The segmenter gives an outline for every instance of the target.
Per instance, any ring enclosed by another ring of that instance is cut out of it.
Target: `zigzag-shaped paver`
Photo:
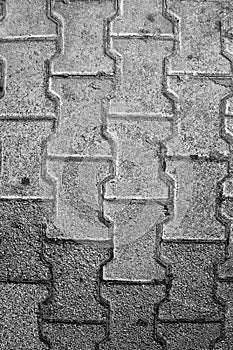
[[[24,0],[19,6],[17,1],[1,1],[1,23],[0,27],[1,65],[1,123],[1,188],[0,192],[1,210],[1,260],[0,277],[1,299],[1,349],[47,349],[40,336],[40,303],[47,298],[49,294],[48,285],[50,277],[49,264],[42,258],[42,227],[48,214],[47,208],[49,208],[53,197],[53,189],[43,176],[42,165],[44,161],[45,143],[52,129],[54,121],[56,108],[56,98],[48,92],[47,60],[54,54],[55,46],[56,28],[55,24],[46,14],[48,5],[46,1],[37,2],[37,6],[32,6],[31,1]]]
[[[116,64],[116,81],[115,96],[111,99],[109,112],[107,120],[107,136],[113,140],[114,146],[114,162],[112,178],[105,182],[104,189],[104,215],[112,221],[114,237],[113,241],[114,245],[112,258],[103,267],[102,295],[110,304],[110,317],[109,332],[106,339],[100,344],[100,349],[116,349],[120,347],[130,349],[160,349],[164,341],[163,337],[155,335],[154,325],[155,319],[154,311],[166,294],[165,282],[166,278],[166,266],[160,258],[159,243],[162,224],[167,218],[171,183],[169,177],[163,174],[163,161],[165,149],[162,143],[172,135],[170,118],[174,107],[164,82],[164,60],[172,53],[172,41],[175,37],[171,33],[165,38],[169,41],[161,41],[162,35],[138,28],[137,31],[126,24],[128,19],[129,4],[119,2],[115,16],[111,17],[109,21],[111,40],[108,45],[109,51],[115,56]],[[160,17],[165,26],[169,26],[172,33],[172,24],[169,18],[164,14],[162,2],[158,2],[152,5],[154,10]],[[139,0],[135,10],[136,24],[141,23],[143,17],[142,4]],[[156,50],[160,45],[160,54]]]
[[[226,11],[230,11],[232,6],[228,0],[220,3],[214,1],[210,7],[205,1],[195,2],[183,1],[185,2],[168,1],[168,10],[175,14],[178,20],[177,25],[177,30],[179,37],[175,47],[175,53],[167,62],[167,76],[169,87],[174,93],[174,101],[176,105],[173,133],[173,137],[166,143],[167,151],[167,156],[165,160],[166,170],[174,180],[174,201],[173,218],[164,226],[162,256],[171,261],[172,279],[171,287],[167,300],[161,306],[159,310],[158,332],[164,336],[168,349],[176,349],[186,347],[190,349],[205,349],[214,348],[214,344],[218,343],[222,336],[224,318],[223,311],[223,305],[217,296],[216,283],[216,267],[225,257],[226,221],[222,220],[220,213],[219,201],[221,190],[221,183],[228,170],[229,145],[221,136],[222,123],[226,98],[231,92],[231,66],[229,58],[225,56],[222,50],[222,35],[221,26],[225,19]]]
[[[137,0],[21,0],[0,0],[0,123],[1,155],[0,190],[0,349],[80,350],[143,349],[168,350],[229,350],[233,346],[232,201],[232,179],[231,150],[233,130],[232,123],[232,4],[230,0],[217,1]]]
[[[127,13],[124,9],[124,4],[120,2],[116,17],[111,18],[111,31],[112,39],[108,49],[114,54],[118,67],[116,77],[115,97],[111,98],[107,124],[107,135],[114,141],[114,173],[111,179],[104,185],[104,213],[114,223],[114,258],[105,268],[104,275],[106,279],[137,280],[156,278],[162,278],[163,272],[162,264],[154,261],[155,254],[156,224],[161,224],[166,218],[166,210],[169,199],[169,178],[163,175],[163,162],[164,150],[163,143],[172,133],[170,119],[173,106],[168,96],[164,96],[166,88],[163,84],[164,79],[163,72],[163,62],[172,50],[172,41],[160,41],[160,37],[148,37],[148,33],[138,32],[136,36],[126,30],[124,24],[127,20]],[[162,15],[162,2],[155,5],[155,11]],[[169,19],[164,16],[163,21],[167,26],[170,22],[171,32],[173,27]],[[158,56],[156,49],[159,45],[163,49]],[[143,258],[147,253],[148,259]],[[123,25],[119,30],[119,23]],[[117,33],[115,35],[115,25]],[[147,89],[152,89],[152,93]],[[168,39],[174,38],[169,36]]]

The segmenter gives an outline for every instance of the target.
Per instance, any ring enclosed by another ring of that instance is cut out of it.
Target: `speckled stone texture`
[[[233,2],[229,0],[0,0],[0,350],[233,350],[233,60]]]

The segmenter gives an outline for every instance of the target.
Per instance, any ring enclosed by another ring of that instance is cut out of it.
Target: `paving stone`
[[[0,115],[2,118],[17,117],[17,118],[24,117],[49,117],[54,116],[55,110],[55,101],[50,98],[46,93],[47,89],[45,77],[46,72],[45,61],[50,58],[55,52],[55,42],[14,41],[12,42],[0,43],[1,56],[6,60],[6,75],[4,87],[4,95],[0,102]]]
[[[101,344],[100,349],[103,350],[129,349],[127,350],[144,349],[153,349],[158,350],[162,349],[161,345],[154,338],[154,312],[155,304],[158,303],[163,295],[163,287],[150,284],[139,285],[127,284],[118,284],[112,285],[106,284],[102,289],[102,293],[103,297],[110,301],[111,312],[110,325],[110,333],[108,338]]]
[[[106,316],[106,307],[101,302],[99,294],[99,286],[100,266],[105,260],[109,259],[109,248],[96,244],[78,244],[76,241],[50,240],[46,243],[44,254],[46,259],[52,266],[52,280],[53,280],[50,298],[43,304],[43,318],[53,321],[70,321],[74,322],[95,321],[102,321]]]
[[[227,163],[223,162],[219,162],[192,160],[188,159],[182,160],[172,160],[167,160],[167,166],[166,170],[170,176],[174,179],[174,217],[165,225],[163,235],[164,239],[192,239],[213,240],[224,239],[225,235],[225,228],[223,224],[216,219],[216,196],[218,183],[227,173]]]
[[[58,72],[95,73],[100,72],[111,73],[113,70],[113,60],[104,54],[105,49],[103,36],[104,30],[104,21],[114,13],[113,1],[56,1],[53,9],[55,15],[58,15],[64,29],[64,35],[62,39],[62,51],[60,56],[54,60],[53,67],[53,71]]]
[[[1,127],[0,132],[0,136],[2,144],[2,163],[0,191],[0,197],[35,197],[46,198],[50,197],[52,200],[54,188],[43,174],[42,164],[44,161],[44,149],[45,142],[52,132],[52,121],[18,121],[2,120],[0,123]]]
[[[184,243],[178,242],[176,243],[163,243],[161,249],[162,256],[171,263],[172,284],[168,300],[161,305],[159,311],[159,318],[162,320],[172,320],[176,322],[180,319],[184,319],[190,321],[199,320],[212,321],[221,319],[223,309],[214,294],[215,277],[214,272],[215,266],[220,263],[224,256],[225,244],[203,243]]]
[[[17,349],[21,350],[25,348],[29,350],[47,350],[48,346],[41,341],[39,331],[38,320],[39,304],[49,295],[46,287],[42,285],[18,284],[6,284],[1,283],[0,286],[1,297],[0,306],[0,316],[1,320],[0,325],[0,335],[1,339],[0,348],[2,350],[8,349],[13,350]]]
[[[46,0],[24,0],[20,1],[20,5],[17,0],[9,1],[11,2],[6,1],[6,16],[0,25],[0,32],[1,38],[17,37],[20,36],[46,35],[56,34],[56,23],[54,22],[48,17],[49,13],[48,13]]]
[[[215,74],[226,73],[231,73],[230,62],[221,54],[220,25],[220,21],[224,19],[226,13],[230,13],[233,9],[231,1],[227,0],[220,1],[215,0],[210,3],[203,0],[184,1],[168,0],[168,10],[174,14],[179,20],[180,26],[179,30],[181,38],[182,44],[174,56],[171,61],[171,71],[194,72],[206,72]]]
[[[145,34],[152,33],[150,34],[172,33],[172,22],[163,16],[162,11],[163,13],[162,0],[151,1],[153,0],[138,0],[136,1],[132,0],[121,2],[121,3],[119,16],[113,21],[113,28],[112,30],[114,34]]]
[[[232,74],[233,50],[233,6],[231,0],[166,0],[90,0],[34,0],[10,1],[0,0],[0,204],[0,338],[0,349],[65,350],[137,350],[151,349],[160,350],[228,350],[232,348],[233,311],[232,176],[233,109]]]
[[[53,91],[61,97],[61,105],[60,118],[58,128],[58,132],[52,135],[48,144],[49,160],[47,164],[48,173],[52,176],[53,181],[57,183],[57,190],[56,211],[49,230],[49,235],[53,237],[55,236],[78,239],[109,240],[110,234],[107,225],[99,220],[101,216],[101,202],[100,190],[101,182],[111,174],[111,164],[106,157],[111,157],[111,147],[109,142],[104,138],[102,129],[103,119],[103,106],[111,93],[112,87],[111,82],[98,79],[89,78],[81,79],[63,79],[59,78],[54,80],[52,87]]]
[[[224,344],[227,344],[231,348],[233,345],[233,288],[233,270],[232,247],[232,235],[231,233],[230,240],[228,250],[228,257],[223,263],[218,266],[217,294],[217,295],[224,304],[225,308],[225,329],[224,327],[225,340]],[[230,232],[232,233],[232,227]]]
[[[225,347],[226,343],[228,347],[227,349],[232,347],[233,345],[233,296],[232,279],[228,281],[221,281],[217,283],[217,295],[224,304],[225,308],[225,314],[224,335],[224,339],[223,343]]]
[[[114,179],[109,181],[106,185],[105,198],[113,199],[117,198],[140,199],[154,198],[161,199],[168,199],[168,187],[165,182],[161,179],[161,142],[171,135],[171,123],[168,121],[160,122],[162,121],[146,120],[138,118],[131,120],[122,120],[118,118],[110,118],[108,125],[108,131],[115,142],[117,157],[116,163],[117,163],[116,175]]]
[[[159,117],[163,117],[172,114],[172,106],[169,100],[162,94],[163,70],[163,59],[172,52],[173,44],[169,42],[155,41],[151,39],[143,40],[132,39],[128,40],[118,38],[114,40],[113,50],[115,50],[121,55],[122,59],[121,69],[122,73],[116,90],[116,97],[111,100],[110,113],[130,113],[155,115]]]
[[[59,119],[58,131],[50,140],[48,144],[48,152],[60,156],[74,155],[87,156],[110,156],[111,152],[110,143],[102,136],[103,112],[103,107],[104,101],[110,98],[113,89],[112,82],[100,79],[86,78],[83,79],[79,78],[65,78],[67,79],[57,78],[52,81],[51,89],[61,98],[61,109]]]
[[[48,213],[46,207],[50,205],[39,201],[20,201],[9,200],[0,202],[0,238],[1,242],[0,249],[0,281],[9,281],[24,282],[47,280],[50,278],[49,266],[45,259],[44,260],[42,255],[43,225],[45,221],[47,213]]]
[[[105,336],[105,331],[104,326],[98,325],[82,325],[55,323],[51,323],[49,324],[43,323],[42,328],[43,337],[49,339],[51,350],[75,350],[93,350],[97,349],[96,345],[97,346]]]
[[[176,95],[178,99],[179,110],[177,113],[177,125],[173,137],[166,143],[168,155],[175,156],[186,156],[193,155],[213,157],[225,156],[229,154],[229,147],[226,142],[221,138],[220,129],[221,118],[219,113],[220,105],[227,94],[231,91],[230,87],[224,86],[224,80],[201,78],[178,75],[178,77],[169,77],[169,86]]]
[[[172,324],[168,323],[163,325],[161,330],[165,333],[160,332],[167,337],[167,348],[170,350],[178,350],[182,349],[197,350],[208,350],[217,339],[220,335],[220,324],[212,323],[205,323],[197,324],[193,323],[183,324]],[[221,350],[225,350],[222,347]]]
[[[111,233],[104,219],[100,220],[103,217],[101,205],[100,188],[101,184],[111,173],[109,162],[100,160],[94,161],[84,161],[77,159],[58,160],[48,162],[48,173],[52,175],[53,181],[57,183],[57,190],[58,192],[55,205],[56,206],[53,216],[49,219],[48,230],[48,236],[54,238],[58,237],[68,239],[85,240],[106,241],[111,239]]]
[[[104,268],[104,279],[123,280],[127,281],[144,280],[149,281],[155,278],[160,279],[164,279],[164,267],[155,260],[156,256],[157,237],[156,229],[157,225],[165,219],[164,207],[154,202],[151,203],[134,201],[129,201],[128,203],[104,202],[104,211],[106,215],[114,224],[114,254],[113,258]]]

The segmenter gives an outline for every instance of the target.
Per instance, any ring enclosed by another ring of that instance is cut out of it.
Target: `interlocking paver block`
[[[172,113],[172,107],[170,101],[162,94],[163,64],[163,59],[171,54],[173,46],[172,42],[166,42],[150,40],[142,40],[131,38],[127,41],[126,39],[118,38],[112,41],[114,42],[113,49],[117,51],[122,58],[121,68],[122,72],[116,92],[116,96],[111,100],[110,113],[127,113],[146,114],[150,114],[162,117]]]
[[[105,213],[114,223],[114,258],[104,268],[104,278],[107,279],[127,280],[132,281],[151,280],[155,278],[162,279],[164,276],[164,268],[155,258],[156,254],[157,238],[156,225],[162,222],[165,218],[164,209],[162,206],[154,202],[147,204],[146,202],[142,203],[135,201],[129,202],[127,203],[118,203],[110,202],[104,204]]]
[[[152,117],[148,120],[137,118],[130,120],[123,120],[117,118],[109,118],[108,132],[110,133],[116,144],[117,160],[116,178],[108,182],[106,186],[105,198],[124,198],[145,199],[149,198],[164,199],[168,198],[168,187],[160,177],[161,169],[160,159],[161,149],[161,142],[171,135],[171,123],[168,121],[154,121]]]
[[[119,11],[119,15],[113,22],[113,30],[112,30],[114,34],[151,34],[172,33],[172,22],[162,14],[163,4],[162,0],[131,0],[127,1],[120,1]]]
[[[43,260],[42,251],[43,237],[44,232],[43,223],[45,222],[47,214],[48,214],[47,207],[51,206],[51,203],[44,203],[41,201],[22,201],[6,200],[0,202],[0,238],[1,242],[0,247],[0,281],[30,282],[34,281],[37,283],[50,279],[49,265],[44,258]]]
[[[231,82],[218,79],[207,79],[204,77],[199,78],[182,75],[168,78],[169,87],[176,95],[178,99],[178,106],[176,130],[176,134],[166,143],[168,155],[175,156],[185,156],[194,155],[211,157],[212,156],[221,155],[225,156],[229,154],[229,147],[226,142],[221,138],[220,129],[220,106],[225,96],[231,92],[231,87],[223,85]]]
[[[105,333],[105,326],[99,325],[86,325],[82,326],[76,324],[54,323],[51,323],[44,325],[43,323],[42,328],[44,338],[49,340],[51,348],[54,350],[65,350],[63,349],[71,350],[75,349],[86,350],[96,350],[98,345],[104,337]]]
[[[156,350],[161,350],[162,348],[160,342],[154,338],[154,307],[155,303],[159,302],[163,294],[164,287],[151,284],[145,285],[132,285],[122,284],[110,285],[106,284],[103,288],[103,296],[109,300],[112,312],[110,319],[110,331],[109,338],[101,344],[100,349],[103,350],[116,350],[120,348],[126,348],[129,350],[139,349]]]
[[[172,265],[172,283],[168,299],[159,307],[159,321],[157,330],[158,334],[162,335],[166,338],[170,350],[178,349],[178,345],[188,349],[209,349],[211,344],[218,340],[222,329],[223,307],[220,303],[215,291],[215,267],[224,257],[224,244],[203,243],[199,244],[176,242],[178,243],[163,243],[162,248],[162,255],[168,259]]]
[[[233,60],[233,6],[231,0],[0,0],[0,296],[0,350],[147,350],[231,350],[233,346],[232,332],[233,328],[233,178],[232,174],[233,114],[232,64]]]
[[[220,74],[224,73],[231,74],[231,69],[230,62],[222,55],[221,48],[221,24],[220,22],[224,20],[225,16],[233,10],[232,2],[228,0],[219,1],[219,0],[208,1],[202,0],[195,0],[191,1],[187,0],[182,1],[172,0],[168,0],[168,11],[176,15],[179,20],[179,30],[181,38],[181,44],[171,61],[171,71],[194,72],[192,73],[199,72],[205,73]]]
[[[200,244],[184,243],[163,243],[162,248],[162,254],[172,263],[173,269],[173,282],[170,293],[169,300],[161,305],[159,318],[162,320],[177,320],[181,319],[188,320],[194,320],[203,319],[211,321],[220,319],[222,310],[214,295],[214,286],[215,280],[214,269],[224,256],[224,244],[204,243]]]
[[[47,15],[47,11],[48,3],[46,0],[21,0],[19,4],[18,0],[8,1],[3,0],[1,3],[5,4],[6,10],[6,16],[0,25],[1,38],[6,38],[37,35],[38,36],[46,36],[51,35],[56,33],[56,23],[51,20]]]
[[[44,198],[53,197],[54,186],[50,184],[46,177],[43,173],[42,164],[45,160],[44,158],[45,148],[45,143],[52,131],[52,121],[37,121],[27,121],[19,120],[15,121],[5,120],[0,121],[1,127],[0,132],[2,157],[1,172],[0,197],[37,197]]]
[[[45,244],[44,254],[45,258],[52,266],[52,275],[53,283],[51,291],[51,297],[43,304],[43,318],[54,321],[71,321],[75,322],[94,321],[102,321],[106,316],[106,307],[101,302],[99,296],[99,265],[109,258],[109,252],[108,248],[97,244],[89,245],[80,244],[70,241],[55,241],[51,240]]]
[[[167,338],[167,345],[169,350],[178,350],[182,349],[197,350],[209,350],[214,343],[220,336],[221,334],[219,329],[221,325],[214,323],[199,323],[177,324],[179,323],[173,324],[168,323],[163,326],[163,333]],[[221,350],[225,350],[226,349],[221,347]]]
[[[162,2],[155,2],[152,6],[153,12],[148,13],[148,8],[143,6],[142,1],[136,3],[121,2],[116,17],[111,19],[112,29],[112,39],[109,45],[109,51],[115,56],[117,68],[116,73],[116,85],[115,94],[110,101],[109,115],[106,128],[107,136],[112,139],[114,150],[114,161],[112,178],[105,182],[103,207],[105,217],[109,218],[113,226],[114,246],[113,259],[104,268],[104,278],[108,279],[129,281],[138,280],[150,280],[156,278],[163,278],[164,272],[164,267],[159,261],[157,250],[157,228],[165,219],[166,203],[170,195],[168,180],[163,170],[164,142],[171,136],[173,132],[170,118],[173,112],[173,105],[164,80],[164,60],[172,54],[174,45],[172,41],[162,41],[160,35],[167,34],[162,31],[169,28],[169,40],[174,37],[171,35],[173,25],[163,11]],[[161,28],[153,25],[154,17],[160,18]],[[132,14],[135,18],[135,22],[132,26],[129,19]],[[149,1],[144,5],[150,5]]]
[[[55,72],[94,73],[100,72],[111,73],[113,69],[113,63],[112,59],[104,54],[105,47],[103,38],[104,34],[103,23],[108,17],[114,13],[113,1],[109,0],[105,1],[55,1],[55,4],[53,8],[54,14],[59,16],[62,27],[63,34],[61,48],[61,54],[55,60],[53,64],[53,69]]]
[[[223,162],[204,161],[186,160],[168,160],[167,165],[167,171],[174,180],[174,210],[173,219],[165,225],[163,235],[165,239],[191,239],[213,240],[224,239],[225,233],[225,228],[223,224],[216,219],[216,200],[217,184],[227,173],[227,163]],[[206,204],[208,201],[208,207]]]
[[[48,291],[45,286],[25,284],[5,284],[0,283],[1,300],[0,303],[0,316],[1,320],[0,325],[1,349],[6,349],[13,350],[17,349],[21,350],[25,349],[32,350],[48,350],[47,346],[41,342],[38,325],[39,304],[48,296]]]
[[[41,118],[54,116],[55,110],[55,101],[51,99],[46,92],[48,90],[45,78],[46,70],[45,61],[49,59],[55,52],[55,43],[51,42],[23,41],[11,41],[7,42],[0,42],[0,48],[2,57],[6,60],[6,80],[4,88],[4,95],[0,102],[0,114],[1,118],[18,117],[16,118],[25,117],[41,117]]]
[[[110,175],[110,164],[106,161],[82,161],[72,159],[65,161],[56,161],[48,162],[48,168],[49,172],[56,181],[58,193],[56,199],[54,215],[49,219],[48,232],[49,237],[62,237],[68,239],[105,241],[110,240],[111,234],[104,221],[99,221],[102,214],[100,200],[100,186],[102,181]]]
[[[103,107],[104,99],[109,99],[113,88],[111,81],[100,79],[94,79],[90,77],[82,78],[67,78],[55,78],[50,88],[61,97],[61,109],[57,134],[53,136],[48,144],[48,153],[60,156],[74,155],[85,156],[111,156],[111,149],[107,140],[103,138],[102,132],[103,116]]]

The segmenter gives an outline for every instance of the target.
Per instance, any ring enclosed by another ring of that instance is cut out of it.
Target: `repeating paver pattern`
[[[232,88],[233,38],[232,34],[233,6],[229,0],[23,0],[0,0],[0,149],[1,153],[0,176],[0,350],[61,350],[233,350],[233,181],[232,148],[233,139]]]

